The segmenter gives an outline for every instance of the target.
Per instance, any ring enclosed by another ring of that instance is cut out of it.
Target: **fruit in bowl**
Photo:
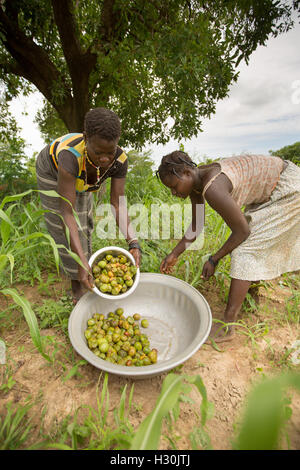
[[[98,357],[109,362],[124,366],[145,366],[157,363],[157,349],[150,347],[150,341],[147,335],[141,332],[139,322],[141,315],[137,314],[125,316],[123,308],[118,307],[115,311],[111,311],[106,315],[99,313],[95,313],[87,320],[87,324],[84,333],[88,348]],[[143,320],[141,320],[141,327],[143,327]]]
[[[128,256],[122,252],[118,253],[112,250],[108,250],[101,254],[93,261],[92,270],[96,286],[100,292],[110,295],[115,296],[126,293],[133,285],[137,271],[137,268]]]

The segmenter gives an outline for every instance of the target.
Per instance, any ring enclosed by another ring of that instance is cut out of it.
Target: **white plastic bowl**
[[[209,304],[199,291],[185,282],[172,276],[155,273],[141,273],[139,285],[133,294],[120,303],[117,296],[111,296],[109,300],[103,299],[91,292],[86,293],[75,306],[69,318],[68,328],[70,340],[76,352],[96,368],[115,375],[137,379],[143,379],[162,374],[185,362],[198,351],[209,335],[212,323],[212,317]],[[137,313],[149,321],[149,327],[144,330],[150,341],[150,347],[158,349],[158,358],[157,363],[146,366],[136,367],[129,367],[111,363],[96,356],[88,347],[85,335],[88,320],[96,312],[106,315],[109,311],[113,311],[119,307],[124,308],[124,315],[128,316]]]
[[[135,266],[136,264],[135,260],[130,252],[120,247],[113,246],[109,246],[98,250],[93,254],[89,260],[89,264],[91,268],[94,262],[97,258],[101,259],[101,257],[104,257],[105,253],[110,252],[115,256],[121,254],[125,255]],[[115,299],[120,300],[125,298],[134,292],[139,282],[140,276],[140,271],[138,267],[136,272],[133,285],[124,293],[117,295],[110,295],[102,292],[95,286],[93,290],[96,294],[106,299],[112,300]]]

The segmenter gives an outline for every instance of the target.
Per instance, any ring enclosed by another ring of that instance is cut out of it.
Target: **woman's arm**
[[[111,177],[111,189],[110,200],[111,204],[114,209],[114,215],[118,226],[127,241],[127,242],[132,239],[137,239],[135,232],[131,224],[130,219],[128,215],[127,207],[125,197],[125,186],[126,178],[115,178]],[[140,250],[134,248],[130,250],[130,251],[134,257],[138,267],[140,265],[141,257]]]
[[[75,211],[76,193],[75,187],[76,181],[76,177],[72,175],[59,166],[58,169],[58,194],[70,201],[71,205],[66,201],[60,198],[60,211],[65,223],[69,230],[71,250],[78,255],[80,259],[86,268],[86,269],[79,265],[78,266],[78,279],[84,286],[86,288],[90,290],[93,288],[93,279],[89,265],[85,255],[83,251],[79,236],[77,223],[73,214],[72,207]]]
[[[211,256],[214,263],[218,263],[219,260],[231,252],[245,240],[247,239],[250,233],[250,229],[246,219],[240,208],[231,196],[225,184],[222,184],[222,180],[217,183],[213,182],[206,192],[206,199],[209,205],[221,216],[232,232],[228,239],[218,251]],[[206,280],[210,276],[214,273],[214,268],[211,263],[207,262],[203,268],[203,275]],[[222,178],[223,174],[219,177]]]
[[[199,236],[203,229],[205,220],[205,202],[201,195],[197,195],[193,193],[190,196],[192,207],[192,221],[186,232],[183,237],[168,256],[162,261],[160,267],[160,272],[168,274],[172,271],[173,266],[176,264],[178,256],[184,252],[196,239]]]
[[[181,254],[195,241],[202,231],[204,227],[205,219],[205,204],[204,200],[201,195],[195,195],[193,192],[190,196],[192,207],[192,221],[186,232],[183,237],[173,250],[172,252],[176,258]]]

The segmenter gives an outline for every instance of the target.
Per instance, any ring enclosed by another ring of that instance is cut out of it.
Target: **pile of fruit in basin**
[[[117,308],[114,312],[110,312],[106,315],[99,313],[94,313],[92,317],[87,321],[87,328],[85,331],[85,336],[88,346],[94,354],[103,359],[119,365],[130,366],[145,366],[153,364],[157,362],[157,349],[150,349],[150,342],[146,334],[142,333],[141,328],[147,328],[149,324],[147,319],[142,319],[138,313],[125,317],[123,308]]]
[[[137,269],[135,265],[123,254],[115,256],[111,252],[107,252],[102,258],[100,257],[96,259],[92,266],[92,270],[96,286],[101,292],[112,295],[118,295],[126,292],[133,285],[135,276]]]

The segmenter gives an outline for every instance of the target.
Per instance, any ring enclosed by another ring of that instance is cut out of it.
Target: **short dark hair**
[[[88,138],[94,135],[98,135],[100,137],[109,141],[115,140],[120,138],[121,132],[121,125],[119,117],[112,111],[106,108],[102,107],[98,107],[88,111],[85,116],[84,123],[84,130]]]
[[[161,180],[170,175],[174,175],[180,177],[185,169],[188,167],[196,167],[197,165],[192,160],[186,152],[180,151],[173,151],[172,153],[165,155],[162,159],[159,167],[156,174]]]

